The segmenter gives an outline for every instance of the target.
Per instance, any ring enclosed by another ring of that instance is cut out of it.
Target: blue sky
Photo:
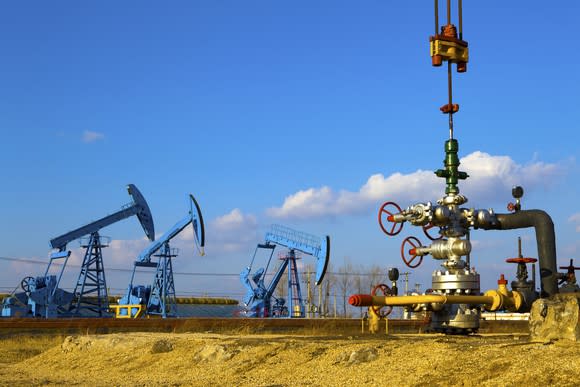
[[[4,2],[0,14],[3,59],[0,64],[0,130],[2,134],[0,210],[0,257],[46,260],[49,239],[114,211],[129,200],[124,185],[135,183],[150,204],[159,235],[187,213],[187,194],[196,195],[208,224],[207,257],[194,257],[187,237],[175,242],[183,248],[175,269],[187,272],[238,273],[243,269],[268,226],[273,222],[333,238],[332,262],[402,267],[398,249],[404,236],[416,235],[426,242],[421,230],[406,226],[402,234],[391,239],[381,234],[375,216],[382,201],[395,200],[404,207],[418,201],[434,201],[443,194],[444,182],[433,179],[429,172],[441,167],[447,131],[446,118],[437,109],[446,102],[446,72],[430,65],[428,38],[433,32],[432,2],[273,1],[73,2]],[[461,187],[473,206],[504,212],[513,183],[525,185],[524,208],[543,208],[555,219],[560,264],[578,256],[580,227],[578,151],[580,91],[577,2],[514,1],[509,4],[464,2],[464,38],[471,44],[468,73],[454,75],[454,96],[461,109],[454,119],[461,156],[473,177]],[[517,232],[475,232],[473,260],[482,274],[482,287],[492,287],[499,272],[515,273],[503,260],[516,254],[516,237],[524,237],[524,254],[536,256],[532,230]],[[130,219],[102,230],[116,241],[105,253],[105,266],[126,269],[146,243],[136,220]],[[243,292],[237,279],[189,278],[177,283],[178,292]],[[0,289],[12,288],[26,275],[42,274],[44,267],[0,260]],[[426,286],[437,263],[430,258],[412,275]],[[111,288],[123,288],[128,281],[127,272],[107,274]]]

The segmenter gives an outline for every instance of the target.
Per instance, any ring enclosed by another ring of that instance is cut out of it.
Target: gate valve
[[[575,273],[576,270],[580,270],[580,267],[575,267],[573,263],[573,259],[570,259],[570,264],[567,266],[562,266],[558,267],[561,269],[565,269],[568,271],[565,275],[564,281],[565,281],[572,284],[576,282],[576,278]],[[562,283],[563,281],[559,282]]]
[[[423,225],[422,228],[424,233],[429,239],[433,241],[442,239],[443,237],[444,236],[440,235],[437,237],[433,237],[429,232],[429,230],[435,227],[437,227],[436,226],[430,223],[429,224]]]
[[[570,263],[569,266],[561,266],[558,268],[563,269],[567,269],[568,273],[572,273],[576,270],[580,270],[580,267],[575,267],[573,263],[573,259],[570,259]]]
[[[519,203],[515,203],[509,202],[507,206],[507,210],[511,212],[516,212],[520,210],[521,209],[521,205]]]
[[[512,212],[516,212],[521,210],[521,197],[523,197],[524,191],[522,187],[520,186],[514,186],[512,189],[512,196],[516,199],[516,203],[509,202],[507,206],[508,211]]]
[[[508,263],[514,263],[518,264],[517,268],[516,277],[519,281],[526,281],[528,277],[528,273],[527,269],[526,264],[530,263],[534,263],[538,260],[534,258],[525,257],[519,256],[521,257],[514,258],[510,258],[506,259],[507,264]]]
[[[528,279],[528,274],[526,264],[533,263],[537,262],[537,258],[523,257],[522,252],[522,244],[521,237],[518,237],[518,257],[505,259],[507,263],[514,263],[518,264],[516,276],[519,281],[524,281]]]
[[[403,261],[408,267],[412,268],[416,268],[422,263],[423,259],[423,255],[425,255],[428,253],[416,250],[423,247],[419,239],[415,237],[411,236],[404,239],[401,246],[401,256]],[[416,261],[415,261],[418,256],[420,258]],[[407,250],[405,249],[411,247]]]
[[[383,318],[389,315],[392,311],[392,306],[379,306],[373,305],[371,307],[373,312],[379,317]],[[372,296],[376,296],[378,291],[380,290],[384,296],[389,296],[393,295],[391,289],[385,284],[378,284],[372,289],[371,294]],[[384,307],[384,309],[381,313],[381,311]]]
[[[401,220],[397,219],[402,210],[398,204],[389,201],[384,203],[381,207],[378,213],[378,218],[379,224],[383,232],[388,235],[391,236],[397,235],[403,228],[403,224]]]

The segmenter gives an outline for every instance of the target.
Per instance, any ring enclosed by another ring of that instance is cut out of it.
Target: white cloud
[[[568,219],[570,223],[571,222],[576,223],[576,232],[580,232],[580,213],[575,213],[577,214],[574,214]]]
[[[260,240],[258,237],[258,223],[256,217],[251,214],[244,214],[240,209],[236,208],[230,212],[211,221],[207,227],[207,238],[206,243],[208,255],[212,255],[238,252],[249,253],[252,245],[254,245]]]
[[[539,161],[535,161],[522,165],[517,163],[508,156],[493,156],[483,152],[477,151],[461,159],[461,167],[471,176],[466,181],[461,183],[462,192],[472,201],[489,201],[497,198],[499,194],[507,200],[511,199],[511,188],[515,185],[520,185],[527,189],[549,186],[550,182],[555,180],[563,174],[563,166],[559,164],[550,164]]]
[[[266,213],[270,216],[283,219],[292,218],[303,219],[329,217],[340,215],[365,213],[382,201],[389,200],[405,205],[415,202],[435,201],[444,194],[445,184],[444,179],[437,178],[432,171],[418,170],[410,174],[394,173],[387,177],[382,174],[371,175],[364,185],[356,192],[342,190],[338,192],[327,186],[302,190],[287,196],[281,206],[267,209]],[[493,156],[483,152],[476,151],[461,159],[460,170],[466,171],[471,177],[459,184],[461,191],[472,201],[497,200],[499,192],[506,199],[510,199],[511,187],[517,184],[529,189],[544,185],[562,174],[562,167],[556,164],[549,164],[537,161],[522,165],[518,164],[508,156]]]
[[[82,141],[86,143],[91,143],[100,140],[104,139],[104,134],[97,132],[86,130],[85,130],[83,134]]]

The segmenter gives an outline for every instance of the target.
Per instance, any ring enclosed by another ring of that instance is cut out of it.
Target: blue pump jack
[[[249,317],[305,317],[305,308],[301,293],[299,273],[297,265],[297,251],[317,258],[316,285],[320,285],[325,275],[330,255],[330,240],[329,236],[321,238],[280,225],[273,225],[270,231],[266,233],[265,243],[257,245],[253,256],[250,265],[240,273],[240,278],[247,292],[243,300],[245,308],[245,315]],[[267,286],[265,282],[265,277],[276,246],[282,246],[288,249],[287,253],[279,258],[283,261]],[[287,270],[288,272],[288,297],[290,302],[287,308],[285,300],[272,296],[283,274]],[[266,268],[260,268],[253,273],[251,271],[256,255],[260,249],[270,250],[270,253]]]
[[[190,193],[190,210],[187,216],[178,222],[163,235],[143,250],[135,261],[132,276],[126,294],[118,301],[116,317],[121,318],[135,318],[147,315],[158,315],[164,318],[177,316],[177,311],[172,261],[178,254],[178,250],[170,247],[170,241],[188,226],[192,224],[195,244],[200,247],[200,254],[204,255],[203,248],[205,244],[205,230],[201,210],[195,198]],[[153,284],[148,286],[140,285],[133,285],[137,268],[156,268]],[[153,261],[152,257],[158,257],[157,263]]]
[[[132,216],[136,216],[149,240],[153,240],[155,235],[153,219],[148,205],[143,196],[134,184],[128,184],[127,189],[133,201],[118,211],[53,239],[49,242],[54,251],[50,254],[47,268],[43,276],[24,278],[21,283],[22,293],[15,293],[5,299],[2,310],[2,317],[38,317],[51,318],[71,316],[100,317],[107,315],[109,307],[102,252],[102,248],[108,245],[109,238],[99,235],[100,229]],[[84,258],[74,291],[71,293],[59,288],[60,281],[71,253],[67,248],[68,243],[81,238],[81,245],[85,250]],[[60,273],[56,275],[49,274],[51,267],[54,262],[59,262],[61,266]]]

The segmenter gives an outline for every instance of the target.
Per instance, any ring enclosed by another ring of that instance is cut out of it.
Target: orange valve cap
[[[442,113],[447,114],[452,113],[450,114],[456,113],[459,109],[459,105],[457,104],[447,104],[440,107],[440,111],[441,109]]]
[[[442,65],[442,60],[443,62],[441,55],[433,55],[432,58],[432,66],[436,66],[437,67]]]
[[[507,285],[508,281],[505,278],[503,273],[502,275],[501,273],[500,278],[498,281],[498,285]]]
[[[373,299],[371,295],[363,294],[361,294],[351,295],[348,301],[350,305],[355,306],[372,306],[372,301]]]

